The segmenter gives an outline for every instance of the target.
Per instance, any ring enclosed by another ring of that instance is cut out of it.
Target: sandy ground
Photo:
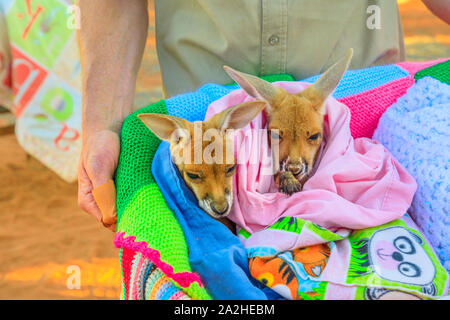
[[[65,183],[40,163],[26,154],[18,145],[14,135],[5,131],[0,131],[0,211],[0,299],[117,299],[120,291],[120,272],[118,252],[112,244],[113,234],[99,226],[92,218],[78,209],[76,200],[77,186]],[[426,60],[450,56],[450,27],[434,18],[418,0],[399,1],[404,29],[408,60]],[[137,85],[136,106],[141,107],[161,98],[161,82],[155,50],[154,26],[150,25],[145,55]],[[72,281],[78,273],[81,277],[81,288],[69,289],[77,283]]]
[[[76,199],[77,185],[66,183],[37,161],[29,156],[19,147],[13,134],[0,136],[1,150],[7,150],[0,159],[0,180],[2,184],[0,191],[1,222],[0,227],[0,299],[18,298],[23,299],[40,299],[77,297],[90,298],[117,297],[120,292],[120,272],[117,251],[112,244],[113,234],[101,227],[89,216],[78,209]],[[73,270],[67,267],[73,265],[80,266],[82,290],[68,290],[66,283]],[[108,271],[107,275],[102,273]]]

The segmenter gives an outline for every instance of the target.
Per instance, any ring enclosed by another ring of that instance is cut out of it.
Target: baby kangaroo
[[[251,101],[234,106],[219,113],[205,121],[191,122],[174,116],[149,113],[137,115],[142,122],[157,136],[161,139],[169,142],[172,158],[187,186],[192,190],[198,201],[199,206],[211,216],[215,218],[225,218],[229,213],[233,202],[232,181],[236,167],[234,153],[234,145],[230,129],[236,130],[245,127],[268,104],[264,101]]]
[[[278,141],[278,152],[272,152],[274,163],[275,180],[280,191],[290,195],[301,190],[311,171],[318,156],[323,137],[323,123],[325,111],[325,100],[334,91],[348,67],[354,51],[350,48],[346,55],[332,66],[313,84],[306,89],[295,94],[290,94],[285,90],[255,76],[243,73],[226,66],[224,68],[231,78],[237,82],[249,95],[259,100],[267,101],[266,113],[268,120],[268,132],[272,141]]]

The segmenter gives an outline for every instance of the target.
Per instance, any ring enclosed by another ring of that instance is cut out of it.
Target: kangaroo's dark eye
[[[186,172],[186,174],[189,178],[193,180],[198,179],[201,177],[197,174],[192,173],[188,172]]]
[[[233,165],[233,166],[227,169],[226,170],[227,175],[228,174],[232,173],[235,169],[236,168],[236,164]]]
[[[320,133],[317,133],[312,135],[307,139],[313,141],[318,139],[321,135]]]
[[[276,129],[272,129],[271,131],[270,129],[271,138],[274,139],[281,139],[282,137],[282,132],[280,130]]]

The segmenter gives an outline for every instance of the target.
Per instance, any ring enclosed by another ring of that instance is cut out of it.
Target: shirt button
[[[269,37],[268,42],[269,44],[273,46],[274,45],[278,44],[279,42],[279,37],[277,35],[273,35]]]

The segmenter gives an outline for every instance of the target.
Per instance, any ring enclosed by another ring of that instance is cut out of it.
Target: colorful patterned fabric
[[[416,73],[414,77],[416,81],[424,77],[430,76],[438,80],[443,83],[450,84],[450,60],[448,60],[448,61],[437,64],[428,68],[422,70]]]
[[[126,118],[121,133],[121,153],[116,174],[117,204],[118,214],[118,231],[115,241],[115,246],[141,252],[176,283],[181,283],[186,293],[194,299],[208,299],[209,295],[202,286],[196,275],[191,273],[191,269],[188,260],[187,247],[182,230],[173,214],[167,206],[162,195],[151,174],[151,164],[155,152],[161,141],[149,131],[136,116],[137,112]],[[140,110],[139,112],[167,113],[164,100]],[[129,270],[125,269],[122,258],[122,266],[125,282],[130,279]],[[127,294],[125,299],[132,299]]]
[[[121,153],[116,174],[116,180],[118,219],[118,232],[115,239],[115,246],[141,252],[166,274],[174,283],[178,285],[193,299],[209,299],[210,296],[199,279],[198,275],[193,273],[189,262],[187,245],[183,231],[176,218],[165,202],[164,198],[151,173],[151,166],[154,155],[161,141],[137,118],[136,114],[149,112],[167,114],[167,105],[171,106],[172,114],[177,114],[188,107],[193,110],[202,110],[203,115],[196,114],[204,117],[208,103],[216,97],[208,98],[208,86],[216,89],[217,85],[207,85],[198,90],[198,99],[195,99],[195,94],[188,94],[161,101],[139,110],[127,117],[124,122],[121,133]],[[276,76],[265,78],[269,80],[293,80],[290,76]],[[122,266],[125,282],[130,280],[129,270],[125,269],[122,262]],[[187,96],[183,102],[173,106],[172,101]],[[233,90],[226,86],[221,86],[224,93]],[[132,299],[127,294],[126,299]]]
[[[437,64],[439,64],[448,60],[448,58],[441,58],[441,59],[419,62],[410,62],[406,61],[398,63],[396,64],[400,67],[406,71],[412,76],[414,77],[419,71],[426,69]]]
[[[333,232],[309,221],[291,217],[284,217],[268,228],[251,234],[243,230],[239,234],[248,252],[250,271],[254,277],[286,298],[300,300],[354,300],[373,300],[398,298],[409,299],[437,299],[447,294],[449,276],[436,257],[431,248],[409,217],[404,218],[379,226],[355,231],[341,230]]]
[[[121,249],[122,266],[129,278],[123,278],[123,298],[128,297],[134,300],[190,300],[189,296],[184,291],[178,287],[157,267],[146,257],[140,253],[127,249]]]
[[[77,180],[77,164],[81,147],[80,133],[81,129],[81,85],[80,68],[75,31],[77,9],[71,6],[73,0],[1,0],[0,8],[0,103],[14,110],[16,118],[16,134],[19,142],[26,151],[38,159],[69,183]],[[11,93],[14,99],[9,100]]]
[[[199,207],[197,199],[181,178],[178,170],[172,162],[167,160],[171,158],[169,144],[163,141],[158,149],[152,164],[152,173],[169,207],[175,215],[183,231],[188,246],[189,262],[194,272],[200,276],[205,287],[214,299],[225,300],[240,300],[244,299],[255,300],[276,299],[280,297],[271,290],[262,286],[252,278],[249,271],[246,251],[240,240],[223,224],[210,216]]]
[[[409,212],[430,242],[445,268],[450,274],[450,214],[449,210],[450,170],[449,164],[450,158],[450,85],[443,82],[450,77],[450,60],[416,73],[417,83],[413,86],[391,107],[382,116],[373,137],[388,148],[396,158],[415,178],[418,184],[418,188]]]
[[[116,246],[139,252],[152,261],[170,280],[174,285],[179,286],[191,299],[207,299],[212,298],[197,275],[192,272],[188,256],[188,247],[183,231],[174,214],[168,207],[162,194],[151,174],[151,167],[154,155],[160,143],[159,139],[135,116],[140,113],[153,112],[184,117],[191,121],[203,119],[209,104],[236,89],[237,85],[225,86],[214,84],[207,84],[198,90],[155,103],[132,114],[125,120],[121,134],[121,144],[122,150],[116,175],[118,218],[118,233],[116,237]],[[339,100],[350,108],[352,116],[350,124],[353,137],[365,136],[371,137],[381,115],[397,98],[403,95],[414,82],[411,71],[397,66],[382,66],[355,71],[354,75],[344,77],[336,91]],[[124,282],[130,281],[131,271],[124,267],[122,258],[122,267]],[[293,80],[291,76],[279,75],[274,78],[268,77],[268,81]],[[124,298],[131,299],[130,295],[124,289]],[[370,83],[377,83],[376,88]],[[355,83],[355,78],[361,79]]]

